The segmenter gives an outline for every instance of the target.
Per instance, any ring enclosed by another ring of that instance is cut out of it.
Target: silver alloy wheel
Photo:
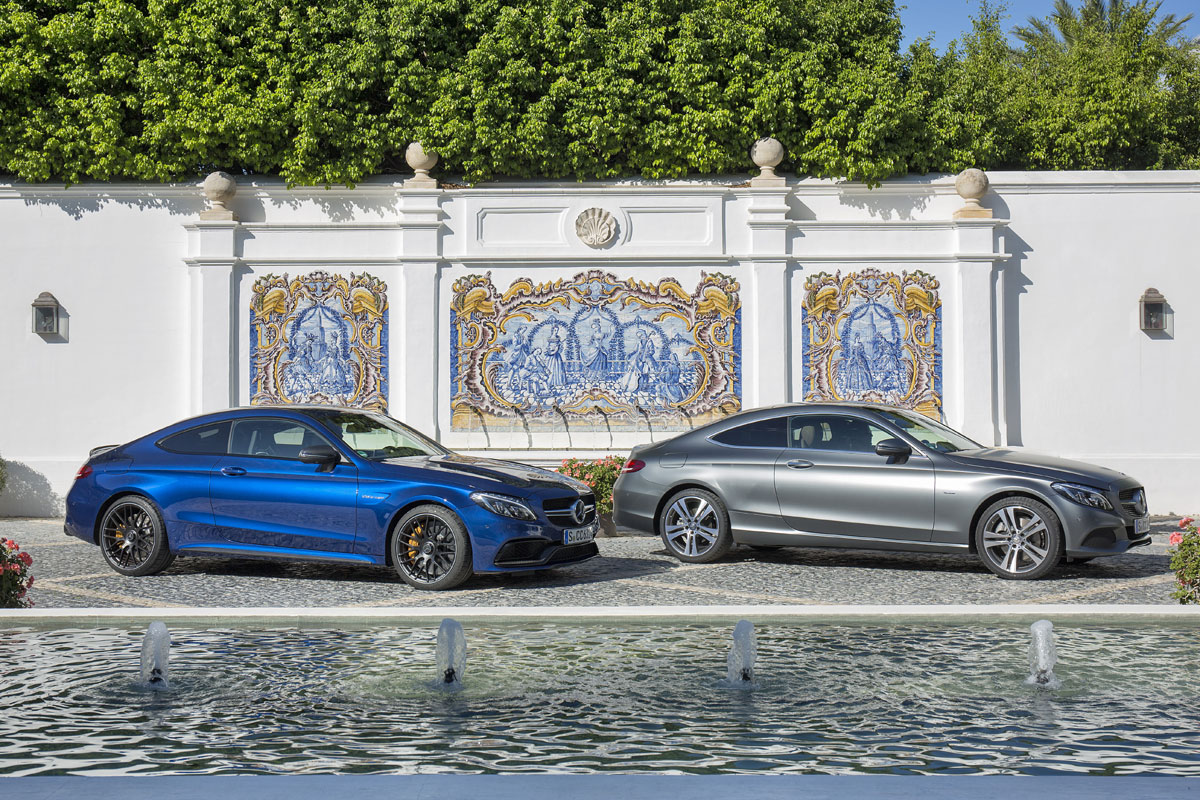
[[[714,547],[717,542],[720,530],[720,519],[716,510],[705,498],[693,496],[684,496],[675,501],[668,509],[664,519],[664,527],[665,537],[672,549],[686,556],[696,557],[705,554]]]
[[[1051,550],[1051,538],[1054,534],[1039,514],[1029,507],[1018,504],[1008,504],[994,512],[985,524],[982,537],[982,545],[989,559],[1006,572],[1016,575],[1032,572],[1045,562]]]

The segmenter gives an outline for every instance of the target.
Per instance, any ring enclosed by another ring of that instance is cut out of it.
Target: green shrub
[[[33,602],[26,597],[28,589],[32,587],[34,580],[31,574],[32,559],[28,553],[21,552],[17,543],[11,539],[0,540],[0,608],[18,608],[32,606]]]
[[[1178,522],[1180,530],[1171,534],[1169,542],[1174,548],[1171,552],[1170,568],[1175,571],[1177,579],[1177,588],[1173,595],[1182,604],[1200,604],[1200,535],[1192,517],[1185,517]]]
[[[597,510],[599,514],[611,514],[613,509],[612,494],[613,486],[626,461],[624,457],[610,455],[601,459],[591,460],[570,458],[563,461],[558,471],[562,474],[583,482],[591,488],[596,498]]]

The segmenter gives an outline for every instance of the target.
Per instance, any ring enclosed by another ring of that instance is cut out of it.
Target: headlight
[[[470,494],[472,500],[481,506],[498,515],[515,519],[532,521],[536,520],[536,516],[530,507],[524,502],[514,497],[480,492]]]
[[[1051,486],[1060,494],[1076,503],[1089,507],[1105,510],[1112,510],[1112,506],[1102,492],[1086,486],[1067,483],[1055,483]]]

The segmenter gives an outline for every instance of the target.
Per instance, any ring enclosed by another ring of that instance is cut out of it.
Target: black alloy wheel
[[[469,538],[465,527],[457,515],[440,506],[424,505],[411,510],[401,518],[391,539],[391,552],[394,566],[402,579],[415,588],[427,590],[438,590],[454,588],[472,576],[472,556]]]
[[[100,524],[99,543],[103,557],[110,567],[120,574],[130,576],[141,576],[157,574],[167,568],[173,561],[175,556],[169,549],[165,527],[158,509],[148,500],[139,496],[130,495],[122,498],[107,509]]]

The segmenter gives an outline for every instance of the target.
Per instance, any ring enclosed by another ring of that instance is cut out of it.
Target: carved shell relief
[[[576,232],[582,242],[591,247],[596,248],[602,247],[614,238],[616,231],[616,221],[612,214],[600,208],[589,208],[581,213],[576,219],[575,224]]]

